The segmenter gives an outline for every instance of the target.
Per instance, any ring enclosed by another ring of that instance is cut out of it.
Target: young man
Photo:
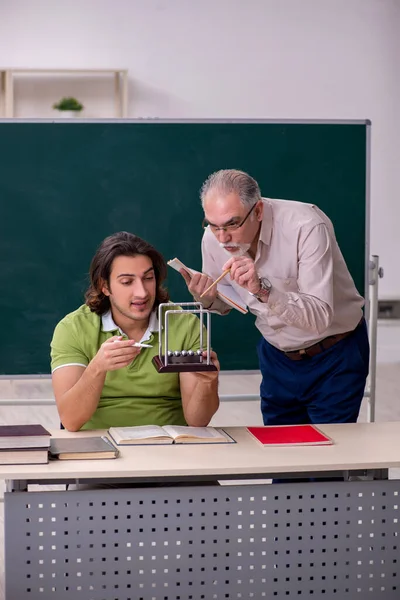
[[[86,293],[86,304],[64,317],[56,327],[51,344],[52,383],[61,422],[69,430],[108,428],[112,426],[128,426],[154,424],[161,425],[172,424],[179,425],[206,426],[219,406],[218,389],[218,372],[158,373],[151,360],[158,352],[158,305],[169,300],[168,293],[163,287],[167,269],[165,261],[159,252],[147,242],[130,233],[120,232],[105,239],[97,250],[90,267],[90,286]],[[194,314],[178,315],[169,319],[169,346],[174,350],[198,350],[200,343],[199,320]],[[133,342],[149,343],[153,348],[134,347]],[[220,368],[215,352],[211,356],[214,365]]]
[[[357,291],[337,243],[332,224],[326,215],[314,205],[291,201],[262,198],[257,182],[245,172],[234,170],[222,170],[211,175],[203,185],[201,196],[205,217],[205,230],[202,243],[203,273],[191,277],[182,272],[191,294],[197,299],[224,270],[231,269],[224,281],[233,287],[257,318],[256,325],[262,335],[258,348],[260,368],[263,377],[261,387],[261,408],[265,424],[356,422],[363,396],[369,363],[369,344],[362,309],[364,301]],[[230,308],[216,298],[216,286],[202,298],[204,306],[224,315]]]

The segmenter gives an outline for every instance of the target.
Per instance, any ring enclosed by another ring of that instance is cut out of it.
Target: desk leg
[[[344,471],[343,473],[344,481],[379,481],[388,480],[388,469],[365,469],[358,472],[352,471]]]
[[[28,484],[26,480],[7,480],[5,481],[6,485],[6,491],[9,492],[27,492],[28,490]]]

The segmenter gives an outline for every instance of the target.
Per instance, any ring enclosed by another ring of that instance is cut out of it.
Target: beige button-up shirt
[[[314,205],[293,201],[263,198],[263,216],[255,261],[256,270],[260,277],[266,277],[273,284],[267,303],[261,303],[243,288],[226,277],[223,282],[232,286],[256,318],[256,326],[267,341],[279,349],[286,351],[305,348],[331,335],[353,330],[361,319],[364,300],[357,291],[336,240],[332,223],[326,215]],[[221,274],[223,265],[231,256],[222,248],[211,230],[207,228],[202,239],[203,272],[215,279]],[[210,309],[224,315],[230,307],[217,299]]]

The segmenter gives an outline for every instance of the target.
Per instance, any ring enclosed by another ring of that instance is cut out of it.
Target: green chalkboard
[[[364,293],[367,213],[366,207],[368,123],[276,122],[156,121],[44,122],[0,122],[0,262],[1,284],[0,305],[3,327],[0,349],[0,374],[49,374],[49,344],[54,327],[59,319],[82,303],[90,260],[104,236],[120,230],[128,230],[150,241],[169,259],[177,256],[191,267],[201,269],[202,212],[199,200],[200,185],[210,173],[221,168],[237,168],[250,172],[258,181],[264,196],[316,203],[333,220],[340,245],[359,290]],[[255,318],[234,312],[226,317],[212,316],[212,343],[219,355],[223,369],[257,369],[256,345],[259,335],[253,324]],[[168,283],[173,301],[186,301],[191,299],[179,274],[171,270]]]

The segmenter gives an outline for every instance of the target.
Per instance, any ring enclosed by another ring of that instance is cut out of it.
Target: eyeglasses
[[[241,222],[231,224],[224,226],[217,226],[210,223],[205,219],[203,219],[202,226],[205,229],[208,225],[211,230],[215,233],[219,231],[229,232],[234,231],[242,227],[246,221],[257,204],[256,202],[248,212],[244,218]]]

